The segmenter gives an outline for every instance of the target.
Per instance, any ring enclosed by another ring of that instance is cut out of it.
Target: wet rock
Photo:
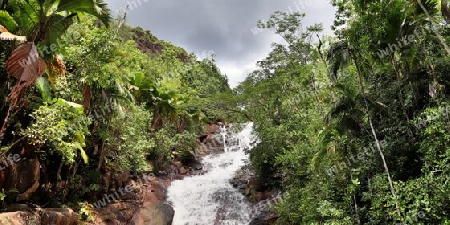
[[[157,204],[159,205],[151,204],[144,204],[144,206],[140,208],[138,215],[132,222],[131,224],[136,225],[171,225],[172,223],[175,211],[174,210],[170,205],[166,204]]]
[[[222,135],[218,134],[209,134],[204,140],[202,143],[202,148],[205,148],[207,152],[214,153],[219,153],[224,152],[224,143]]]
[[[22,211],[26,211],[28,209],[28,205],[26,204],[10,204],[12,205],[8,205],[3,211],[4,212],[9,212]]]
[[[157,176],[163,177],[167,177],[168,176],[168,172],[166,171],[158,171],[157,174]]]
[[[166,221],[168,225],[171,225],[175,214],[175,209],[174,211],[173,207],[168,204],[160,204],[155,207],[165,216],[165,221]]]
[[[205,139],[209,136],[207,135],[202,135],[197,138],[199,141],[199,142],[204,143]]]
[[[15,201],[20,201],[29,200],[32,194],[37,190],[39,186],[40,172],[40,162],[36,159],[24,159],[7,167],[0,171],[0,189],[8,190],[12,189],[16,189],[19,193],[16,197]]]
[[[250,188],[250,179],[251,181],[254,175],[254,173],[251,171],[249,166],[245,166],[236,172],[236,173],[233,178],[229,181],[233,186],[233,187],[238,189],[241,193],[247,196],[249,195],[248,191]]]
[[[230,162],[228,163],[223,163],[219,165],[219,167],[224,168],[228,167],[229,166],[233,164]]]
[[[117,202],[108,204],[101,208],[94,209],[96,214],[94,222],[88,223],[84,223],[86,224],[101,225],[105,224],[109,224],[113,225],[126,224],[131,221],[139,209],[139,204],[136,202],[130,201],[128,202]]]
[[[220,207],[217,211],[216,213],[214,225],[220,225],[221,223],[221,221],[225,220],[226,216],[226,211],[224,207]]]
[[[195,159],[193,160],[192,160],[185,162],[185,167],[189,168],[189,172],[191,173],[190,176],[191,174],[192,176],[192,172],[197,171],[203,170],[204,168],[203,164],[200,161],[200,159]]]
[[[240,205],[239,203],[247,203],[246,199],[240,194],[227,188],[223,188],[215,192],[211,195],[212,202],[214,202],[218,205],[215,217],[215,222],[213,223],[218,225],[223,224],[236,224],[229,221],[234,220],[244,219],[245,214],[249,210],[244,206]],[[251,205],[246,205],[249,206]]]
[[[77,213],[75,213],[72,209],[56,208],[51,208],[47,209],[41,209],[39,210],[39,214],[41,218],[41,224],[63,225],[74,225],[78,224],[79,217]]]
[[[255,200],[258,201],[266,200],[267,199],[271,198],[271,194],[268,192],[256,192],[255,196]]]
[[[278,218],[278,216],[272,211],[263,211],[254,219],[248,224],[251,225],[269,225],[274,224],[274,223]]]
[[[229,182],[236,188],[245,196],[252,202],[256,204],[252,207],[254,208],[252,215],[257,215],[248,225],[268,225],[273,224],[279,218],[274,211],[270,206],[273,206],[280,201],[275,201],[275,193],[266,190],[262,190],[258,184],[258,180],[255,178],[254,173],[249,166],[245,166],[236,172],[235,176]]]
[[[234,188],[236,188],[242,191],[244,191],[246,188],[248,184],[248,180],[234,179],[230,181],[230,182]]]
[[[197,163],[193,165],[193,169],[196,170],[202,170],[203,169],[203,165],[201,163]]]
[[[167,197],[167,187],[170,181],[169,179],[162,179],[153,175],[148,175],[144,174],[138,176],[128,184],[132,189],[132,191],[128,193],[118,202],[108,204],[104,207],[95,209],[96,219],[94,222],[84,223],[91,225],[120,225],[124,224],[135,225],[160,225],[171,224],[173,216],[169,207],[163,204]]]
[[[120,188],[125,186],[125,184],[129,182],[131,177],[131,175],[129,171],[114,171],[109,168],[105,167],[101,167],[102,172],[102,176],[100,176],[100,182],[101,190],[96,194],[99,196],[110,192],[114,192]]]
[[[8,207],[7,211],[8,210],[12,210],[19,209],[21,210],[13,212],[0,213],[0,224],[5,225],[26,225],[30,224],[37,225],[77,225],[79,218],[78,214],[71,209],[57,208],[36,208],[24,207],[24,205],[15,205]]]
[[[216,134],[220,133],[220,129],[219,125],[215,124],[208,124],[207,126],[206,124],[204,128],[205,134]]]
[[[232,192],[228,190],[224,189],[213,193],[211,197],[213,201],[218,203],[221,205],[225,205],[231,202],[232,203],[238,199],[234,198],[233,197]]]
[[[176,163],[174,163],[170,165],[166,169],[162,171],[158,171],[157,174],[158,177],[173,179],[175,177],[180,174],[180,168],[181,166]]]
[[[30,212],[20,211],[16,212],[14,212],[0,213],[0,224],[5,225],[19,225],[23,224],[23,225],[27,224],[31,224],[40,225],[40,221],[39,216],[34,214]]]
[[[182,167],[180,169],[180,175],[185,175],[189,172],[186,168]]]

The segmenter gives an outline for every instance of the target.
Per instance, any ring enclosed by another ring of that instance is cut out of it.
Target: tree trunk
[[[395,202],[396,207],[396,211],[399,217],[401,218],[401,214],[397,198],[393,184],[393,182],[390,175],[388,166],[385,159],[384,154],[381,148],[377,135],[376,131],[374,128],[371,117],[369,113],[369,105],[365,95],[365,89],[362,76],[361,77],[361,72],[357,62],[354,55],[352,54],[351,58],[353,59],[358,74],[360,86],[362,93],[364,103],[372,135],[375,141],[377,149],[379,153],[383,163],[384,169],[388,179],[390,190]]]
[[[356,220],[358,224],[359,225],[361,224],[361,221],[359,215],[359,211],[356,199],[356,195],[354,193],[353,195],[353,199],[354,203],[355,213]],[[353,181],[353,177],[350,171],[350,177]]]
[[[441,44],[449,55],[450,55],[450,49],[448,45],[446,44],[445,40],[439,32],[437,28],[436,24],[433,20],[433,19],[426,8],[423,5],[421,1],[422,0],[417,0],[417,1],[419,5],[422,9],[430,21],[432,26],[431,27],[433,32],[435,33],[439,40]]]

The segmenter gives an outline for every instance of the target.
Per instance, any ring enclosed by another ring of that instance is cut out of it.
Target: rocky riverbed
[[[80,214],[69,208],[46,208],[31,204],[12,204],[7,206],[0,215],[0,224],[11,225],[29,224],[40,225],[73,225],[82,223],[88,225],[120,225],[124,224],[135,225],[169,225],[173,222],[175,211],[168,201],[168,188],[172,181],[184,179],[185,177],[200,176],[208,172],[212,166],[202,164],[202,158],[207,155],[213,155],[222,153],[226,150],[217,138],[222,135],[220,129],[221,124],[212,124],[205,127],[205,134],[198,137],[199,148],[196,159],[186,162],[174,161],[163,171],[131,175],[129,172],[115,173],[104,176],[102,182],[107,185],[103,188],[109,191],[98,194],[92,199],[97,199],[88,210]],[[229,183],[248,199],[254,210],[250,213],[253,218],[250,224],[255,225],[263,225],[270,224],[277,218],[273,210],[263,202],[274,198],[274,193],[261,191],[258,186],[250,167],[245,166],[238,170]],[[38,167],[19,164],[12,167],[23,167],[20,171],[30,171],[29,174],[34,174],[33,171],[39,171]],[[31,195],[34,191],[23,187],[24,195]],[[225,218],[225,211],[221,211],[217,218]],[[225,163],[224,165],[217,165],[221,168],[225,168],[230,165]],[[22,186],[32,186],[32,180]],[[91,217],[92,221],[86,221],[87,216]],[[232,146],[228,138],[226,145]],[[23,161],[29,164],[33,165],[33,162]],[[230,146],[229,151],[235,151]]]
[[[249,201],[253,203],[252,209],[254,216],[253,220],[248,224],[253,225],[271,225],[276,221],[278,217],[275,212],[274,208],[282,199],[280,193],[272,191],[264,190],[258,184],[258,180],[255,176],[254,173],[248,164],[240,169],[236,172],[234,177],[229,181],[233,186],[234,188],[238,189],[240,193],[244,195]]]

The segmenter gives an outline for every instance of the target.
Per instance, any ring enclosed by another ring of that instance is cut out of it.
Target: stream
[[[251,204],[245,198],[241,193],[228,182],[234,176],[235,172],[247,163],[248,157],[243,150],[250,147],[253,140],[251,133],[253,124],[249,123],[245,125],[243,130],[238,133],[227,136],[227,140],[237,140],[234,146],[224,144],[225,153],[213,154],[204,157],[202,162],[206,170],[205,174],[196,176],[186,177],[182,180],[173,181],[168,189],[168,198],[175,210],[173,225],[244,225],[249,224],[253,216]],[[222,137],[225,137],[226,130],[222,127],[221,132]]]

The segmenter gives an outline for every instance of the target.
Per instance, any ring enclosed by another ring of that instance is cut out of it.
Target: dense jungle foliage
[[[32,1],[10,0],[0,2],[0,71],[1,127],[0,136],[2,156],[18,153],[24,159],[38,159],[41,166],[40,187],[31,200],[37,203],[44,202],[53,207],[94,197],[91,193],[101,189],[100,178],[108,173],[118,173],[122,171],[143,172],[158,172],[174,160],[189,160],[195,157],[197,147],[196,136],[202,131],[205,124],[222,120],[231,120],[227,112],[211,106],[221,104],[216,96],[230,92],[227,79],[215,64],[213,54],[202,60],[169,42],[160,40],[147,31],[124,24],[124,14],[113,20],[110,11],[102,1],[85,0],[81,1],[61,0]],[[15,202],[13,190],[0,190],[3,203]]]
[[[321,25],[311,26],[299,33],[304,14],[276,12],[264,23],[260,22],[258,27],[272,30],[285,39],[284,43],[274,43],[272,52],[258,63],[259,68],[234,90],[241,105],[252,116],[255,126],[255,131],[261,142],[250,153],[252,164],[260,179],[261,189],[280,189],[285,192],[283,202],[276,208],[280,216],[278,224],[450,224],[450,151],[448,139],[450,134],[448,113],[450,53],[448,45],[450,37],[447,1],[414,0],[370,1],[352,0],[348,1],[334,0],[337,11],[333,28],[335,34],[331,37],[322,35]]]
[[[332,36],[324,35],[322,25],[315,25],[300,31],[304,14],[276,12],[266,21],[258,24],[260,28],[269,29],[284,39],[284,43],[273,43],[271,54],[257,63],[259,67],[232,91],[215,63],[213,56],[203,60],[168,42],[160,40],[147,31],[125,25],[124,14],[113,20],[107,7],[102,1],[38,0],[0,0],[0,72],[1,120],[0,141],[2,154],[20,153],[21,157],[40,160],[42,185],[33,200],[59,205],[88,199],[87,193],[101,188],[97,182],[107,171],[159,171],[174,159],[187,160],[195,156],[196,138],[204,124],[221,120],[239,122],[252,120],[260,143],[249,151],[252,167],[258,176],[261,190],[280,190],[284,193],[282,202],[277,206],[278,224],[450,224],[450,169],[449,84],[450,65],[449,30],[450,15],[446,0],[394,0],[388,1],[332,0],[337,9]],[[0,197],[7,203],[10,190],[2,190]]]

